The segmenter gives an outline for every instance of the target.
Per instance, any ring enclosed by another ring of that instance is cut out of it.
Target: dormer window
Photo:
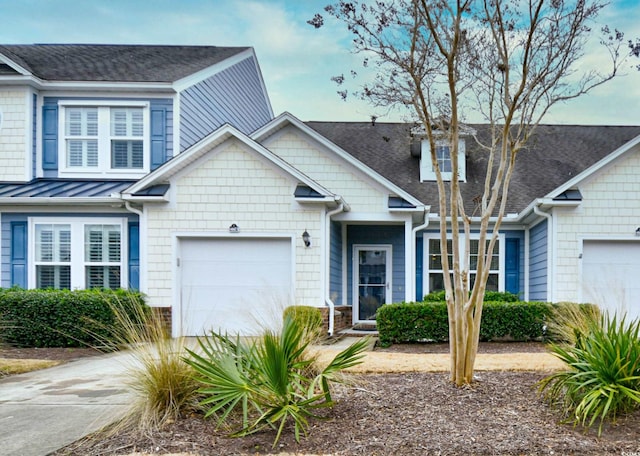
[[[435,146],[436,159],[444,180],[450,182],[452,175],[452,164],[450,152],[450,144],[446,141],[436,141]],[[424,139],[421,143],[420,172],[420,181],[436,181],[436,174],[431,161],[430,150],[430,145],[428,140]],[[459,180],[463,182],[467,180],[466,179],[465,140],[460,140],[458,144],[458,166]]]
[[[82,176],[97,174],[107,174],[111,177],[132,177],[132,174],[141,175],[149,172],[148,153],[149,143],[148,118],[148,103],[130,102],[109,103],[109,105],[66,102],[60,105],[59,152],[60,173],[65,175]]]

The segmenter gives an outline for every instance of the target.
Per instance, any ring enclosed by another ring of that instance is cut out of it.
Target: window
[[[62,165],[59,171],[62,175],[109,174],[111,178],[116,173],[130,178],[132,174],[142,175],[148,171],[149,142],[148,121],[148,106],[144,103],[124,102],[107,106],[97,106],[79,102],[61,102],[61,118],[59,154],[59,161]]]
[[[69,289],[71,284],[70,280],[71,274],[71,230],[70,225],[64,224],[38,224],[35,228],[35,270],[36,288],[44,288]]]
[[[122,276],[126,272],[123,244],[123,229],[127,220],[119,219],[98,219],[94,221],[88,220],[70,219],[64,223],[52,222],[45,219],[31,219],[30,223],[33,242],[32,254],[33,264],[29,287],[37,288],[75,289],[80,288],[119,288],[126,285],[126,278]]]
[[[442,264],[442,252],[439,234],[425,234],[425,269],[424,288],[427,293],[444,289],[444,272]],[[502,272],[504,268],[503,235],[500,235],[495,245],[491,261],[489,277],[487,283],[487,290],[494,291],[504,291],[504,281]],[[470,239],[470,255],[469,274],[470,286],[474,285],[479,258],[478,256],[479,244],[479,239]],[[451,253],[452,249],[452,241],[447,239],[448,258],[450,267],[452,266],[453,258]],[[461,235],[460,246],[462,254],[464,250],[464,239]],[[486,241],[488,247],[489,241]]]
[[[451,180],[452,167],[452,163],[450,151],[450,145],[445,141],[437,141],[435,147],[436,160],[444,180]],[[421,147],[420,176],[421,181],[436,181],[436,176],[435,170],[431,161],[430,150],[430,145],[428,140],[423,140]],[[458,146],[458,163],[459,181],[466,181],[466,169],[465,140],[460,140]]]

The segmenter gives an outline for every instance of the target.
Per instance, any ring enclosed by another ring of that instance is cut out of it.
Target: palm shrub
[[[362,339],[341,352],[319,373],[313,374],[309,367],[315,360],[306,352],[310,341],[305,339],[305,328],[299,321],[289,316],[285,316],[281,332],[266,331],[258,340],[247,340],[213,332],[208,337],[198,338],[200,353],[188,350],[189,355],[185,360],[197,373],[197,380],[204,385],[199,391],[204,397],[200,404],[206,408],[206,417],[217,416],[218,425],[229,424],[237,415],[241,417],[241,426],[232,432],[231,436],[244,436],[268,428],[276,429],[273,445],[277,444],[287,423],[292,423],[296,440],[299,441],[301,433],[307,435],[310,418],[319,418],[316,412],[319,408],[333,406],[330,387],[331,383],[345,381],[339,374],[345,369],[360,363],[369,340]]]
[[[603,422],[608,419],[614,420],[618,414],[630,412],[640,406],[640,320],[626,322],[624,318],[619,319],[606,315],[591,320],[586,331],[576,331],[576,345],[551,344],[551,350],[556,356],[567,364],[568,369],[554,374],[542,380],[539,384],[539,388],[547,401],[560,408],[569,421],[590,428],[599,419],[598,435],[601,435]]]

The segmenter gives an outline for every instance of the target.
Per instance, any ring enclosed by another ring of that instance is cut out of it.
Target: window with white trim
[[[147,103],[131,102],[121,102],[117,104],[101,105],[65,101],[60,103],[59,153],[60,175],[108,174],[110,178],[119,175],[130,178],[134,175],[143,175],[149,171],[149,112]]]
[[[450,151],[450,144],[446,141],[440,140],[435,142],[435,151],[437,164],[445,181],[451,180],[452,176],[452,161]],[[435,170],[431,161],[430,148],[430,144],[428,140],[423,140],[421,146],[420,175],[421,181],[436,181],[436,176]],[[460,181],[466,181],[466,164],[465,141],[461,139],[458,144],[458,172]]]
[[[69,219],[62,222],[54,222],[45,218],[32,218],[30,222],[30,245],[31,271],[29,284],[31,288],[77,289],[92,288],[105,288],[114,289],[126,286],[126,258],[124,258],[124,230],[126,219]]]
[[[433,234],[425,233],[424,238],[425,260],[424,269],[425,273],[423,281],[424,289],[426,294],[436,291],[444,290],[444,271],[442,263],[442,250],[441,246],[440,235],[436,233]],[[487,283],[486,290],[491,291],[504,291],[504,249],[502,248],[504,244],[504,236],[500,234],[495,245],[491,260],[489,276]],[[470,238],[469,281],[471,287],[474,285],[479,258],[478,256],[479,244],[477,237]],[[449,264],[451,268],[453,262],[452,247],[452,241],[448,238],[447,245]],[[461,236],[460,242],[461,256],[464,252],[464,237]],[[488,247],[489,240],[486,241]]]

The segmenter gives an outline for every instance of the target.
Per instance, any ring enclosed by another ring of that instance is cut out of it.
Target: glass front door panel
[[[358,316],[359,320],[375,320],[375,315],[378,308],[386,302],[386,294],[388,285],[387,274],[387,252],[383,250],[359,250],[359,273],[358,277],[359,305],[359,309]]]

